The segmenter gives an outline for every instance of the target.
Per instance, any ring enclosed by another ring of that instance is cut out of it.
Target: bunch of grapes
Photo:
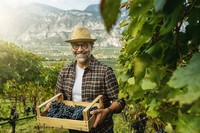
[[[166,133],[164,130],[162,125],[159,125],[155,123],[153,125],[156,132],[157,133]]]
[[[135,132],[136,133],[144,133],[145,131],[146,125],[148,118],[147,119],[146,114],[142,113],[141,113],[132,124],[133,125],[131,125]]]
[[[50,106],[51,106],[51,107],[48,113],[47,112],[47,117],[61,118],[66,119],[82,120],[83,120],[83,115],[82,111],[86,108],[83,106],[69,106],[64,104],[64,103],[56,101],[53,101]],[[89,111],[91,111],[97,109],[96,105],[95,107],[90,108]]]

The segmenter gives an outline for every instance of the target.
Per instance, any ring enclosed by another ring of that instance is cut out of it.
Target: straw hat
[[[80,27],[82,28],[78,28],[74,29],[74,30],[71,35],[71,39],[64,41],[69,43],[76,42],[92,42],[96,41],[96,39],[92,39],[89,31],[86,27]]]

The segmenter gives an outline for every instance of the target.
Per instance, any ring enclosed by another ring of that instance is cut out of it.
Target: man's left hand
[[[98,127],[96,126],[102,123],[104,119],[108,116],[109,112],[109,109],[107,108],[103,109],[99,109],[91,111],[90,114],[97,116],[96,117],[93,127],[94,128]]]

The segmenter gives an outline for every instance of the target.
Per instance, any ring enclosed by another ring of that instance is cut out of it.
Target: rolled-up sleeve
[[[60,72],[57,79],[56,88],[56,93],[60,93],[63,87],[63,83],[61,82],[63,82],[62,77],[62,72]]]
[[[106,71],[105,76],[106,90],[109,98],[113,101],[118,99],[118,83],[115,75],[112,68],[110,67],[108,67]]]

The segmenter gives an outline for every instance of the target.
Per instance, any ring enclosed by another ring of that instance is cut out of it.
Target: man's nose
[[[77,50],[78,51],[83,51],[82,47],[81,46],[80,44]]]

